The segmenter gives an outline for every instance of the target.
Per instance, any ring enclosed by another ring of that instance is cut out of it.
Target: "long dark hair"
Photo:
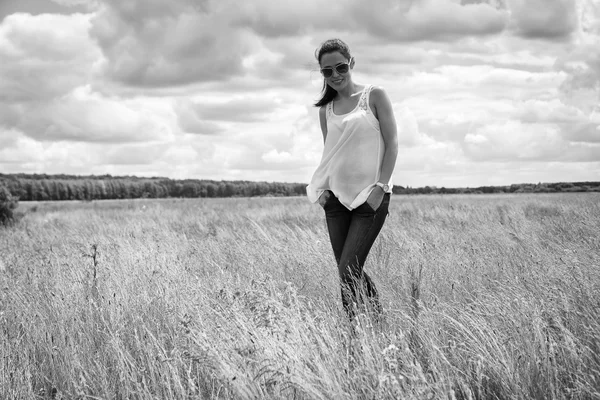
[[[350,49],[346,43],[339,39],[335,38],[336,39],[330,39],[322,43],[322,44],[315,52],[315,57],[320,64],[322,56],[325,54],[333,52],[339,52],[350,61],[351,57]],[[324,78],[323,85],[322,96],[313,106],[320,107],[327,104],[333,100],[337,94],[337,91],[327,84]]]

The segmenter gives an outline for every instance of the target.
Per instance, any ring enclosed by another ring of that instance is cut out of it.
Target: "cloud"
[[[94,7],[94,0],[8,0],[2,0],[0,3],[0,23],[5,16],[6,16],[18,13],[24,13],[33,15],[48,14],[71,14],[88,11]]]
[[[232,16],[232,20],[235,25],[250,29],[257,34],[267,38],[290,37],[297,37],[326,26],[330,28],[343,30],[348,21],[341,18],[351,0],[329,2],[325,7],[321,1],[313,0],[296,1],[264,0],[238,2],[225,0],[228,11]]]
[[[516,34],[530,38],[547,38],[551,39],[569,36],[577,27],[577,17],[575,0],[508,0],[508,3],[511,15],[511,22],[510,26]]]
[[[114,165],[150,165],[161,158],[168,151],[169,147],[162,143],[152,144],[145,143],[143,144],[125,144],[117,146],[111,146],[107,148],[105,153],[102,158],[103,162]]]
[[[580,19],[579,26],[583,34],[600,35],[600,4],[595,0],[581,0],[577,2],[577,10]]]
[[[333,30],[345,36],[360,35],[372,35],[391,40],[446,40],[465,36],[498,33],[503,30],[507,20],[507,12],[487,4],[460,5],[450,0],[423,0],[416,2],[383,1],[371,4],[356,0],[329,3],[327,7],[314,0],[298,2],[283,2],[272,0],[262,0],[241,3],[230,0],[206,0],[200,3],[184,0],[165,2],[153,0],[147,2],[133,1],[119,2],[110,0],[92,21],[91,36],[97,40],[107,61],[103,70],[115,81],[138,87],[152,87],[186,85],[201,82],[227,82],[233,78],[246,75],[261,76],[261,70],[267,74],[267,78],[277,76],[282,64],[288,69],[304,68],[318,42],[307,43],[303,38],[317,31]],[[286,49],[278,48],[276,43],[290,39]],[[294,42],[299,43],[304,51],[300,55]],[[284,64],[293,60],[294,65]],[[266,41],[272,48],[265,47]],[[253,69],[259,63],[260,69]]]
[[[600,45],[600,36],[597,36],[595,40],[589,40],[589,42],[574,50],[564,57],[557,60],[556,65],[557,69],[566,73],[566,79],[561,83],[559,95],[562,101],[567,104],[572,105],[590,114],[593,110],[600,110],[600,53],[598,49]]]
[[[20,102],[51,99],[81,85],[89,83],[92,78],[95,63],[101,55],[96,46],[91,42],[87,33],[90,26],[90,16],[80,14],[69,16],[50,14],[34,16],[27,14],[12,14],[4,19],[0,25],[0,57],[2,61],[0,69],[0,102]]]
[[[277,101],[272,97],[266,97],[258,95],[243,95],[217,103],[210,100],[202,100],[196,101],[184,100],[186,107],[194,113],[199,120],[243,122],[265,122],[269,113],[277,112],[279,105]]]
[[[397,128],[398,142],[399,146],[404,146],[409,147],[417,145],[420,141],[422,137],[417,120],[413,112],[405,105],[394,107],[394,113],[397,124]]]
[[[229,11],[224,4],[216,1],[207,1],[195,2],[188,0],[171,1],[167,2],[157,0],[141,1],[119,1],[106,1],[103,8],[92,21],[91,35],[99,44],[107,60],[105,71],[110,77],[121,83],[139,87],[182,85],[195,82],[222,81],[243,71],[242,64],[243,57],[251,51],[245,36],[241,30],[230,25]]]
[[[126,99],[102,95],[91,88],[99,83],[96,67],[102,55],[88,34],[91,24],[89,15],[80,14],[70,15],[45,14],[33,16],[28,14],[13,14],[4,19],[0,27],[0,52],[3,60],[0,69],[0,127],[18,130],[32,138],[42,141],[78,141],[119,143],[137,141],[160,140],[171,135],[173,127],[168,115],[169,104],[163,104],[157,107],[157,103],[147,99]]]
[[[10,150],[18,147],[21,133],[16,130],[5,130],[0,128],[0,163],[18,163],[22,161],[22,159],[15,157],[14,152]]]
[[[444,41],[470,35],[484,35],[498,33],[503,31],[507,22],[507,13],[503,10],[488,4],[468,4],[462,5],[450,0],[432,0],[406,1],[387,0],[370,3],[362,1],[355,1],[352,7],[352,16],[357,27],[363,25],[369,32],[386,39],[411,41],[422,40],[439,40]]]
[[[157,176],[164,176],[165,172],[176,166],[182,161],[185,151],[193,151],[187,142],[180,143],[168,141],[161,143],[135,143],[125,144],[74,142],[41,142],[15,130],[9,132],[0,130],[0,170],[7,173],[16,172],[75,173],[84,174],[93,173],[97,174],[112,173],[119,175],[136,171],[148,171]],[[13,140],[8,144],[1,139],[8,133]],[[165,170],[155,169],[157,164],[161,164]],[[169,158],[177,151],[177,158]],[[165,169],[165,163],[172,166]],[[194,152],[196,159],[198,155]]]
[[[504,162],[515,161],[535,161],[539,162],[550,161],[576,162],[597,160],[600,155],[600,146],[568,142],[563,136],[560,127],[556,124],[537,123],[533,124],[524,124],[513,120],[502,123],[489,124],[465,136],[463,148],[467,157],[478,162],[500,161]]]
[[[42,141],[73,141],[121,143],[139,141],[161,140],[172,135],[172,129],[166,119],[156,115],[156,110],[147,105],[142,101],[105,98],[98,94],[91,91],[89,86],[75,89],[65,95],[48,102],[33,102],[9,106],[7,110],[12,111],[12,122],[8,127],[18,129],[32,138]]]
[[[285,91],[281,90],[276,95],[272,90],[264,92],[258,90],[251,94],[227,94],[226,96],[207,93],[189,98],[184,97],[176,99],[174,108],[179,125],[184,132],[200,134],[220,134],[229,131],[247,131],[254,128],[250,125],[266,126],[278,123],[286,113],[291,113],[292,117],[297,117],[295,113],[299,107],[291,107],[295,109],[290,112],[290,105]],[[289,121],[282,122],[289,125]]]
[[[90,153],[89,149],[79,145],[75,152],[72,144],[49,143],[49,142],[43,143],[29,137],[17,130],[0,132],[0,136],[9,133],[15,140],[6,147],[0,147],[0,166],[2,170],[9,173],[14,172],[34,172],[43,171],[49,173],[64,171],[73,171],[78,168],[87,169],[90,164]]]
[[[573,124],[569,123],[564,123],[558,124],[561,130],[563,138],[571,143],[586,144],[600,144],[600,117],[594,122],[582,122]]]
[[[368,3],[361,0],[347,0],[328,3],[326,8],[320,1],[310,0],[295,2],[283,2],[275,0],[259,0],[245,3],[239,9],[240,13],[235,21],[245,27],[249,27],[259,35],[264,37],[301,36],[312,32],[329,30],[349,36],[358,33],[373,34],[380,38],[392,40],[446,40],[467,35],[476,35],[502,32],[507,21],[507,12],[490,4],[472,4],[462,5],[450,0],[383,0]]]
[[[288,163],[293,160],[292,154],[286,151],[279,152],[273,149],[268,152],[262,155],[261,159],[262,158],[264,162],[279,164]]]
[[[566,79],[561,83],[559,94],[562,102],[580,109],[587,114],[600,111],[600,50],[600,5],[593,0],[581,0],[578,4],[578,9],[580,24],[569,50],[557,57],[554,68],[566,74]]]
[[[515,116],[519,118],[522,122],[529,123],[534,123],[542,121],[549,122],[577,122],[581,117],[581,111],[574,107],[567,106],[557,99],[554,99],[549,101],[533,100],[527,100],[521,104],[518,111]]]
[[[271,125],[263,125],[249,129],[239,131],[229,139],[228,148],[235,147],[234,151],[222,154],[223,158],[227,160],[227,168],[242,171],[267,171],[278,172],[282,175],[288,174],[287,180],[295,180],[308,181],[321,156],[323,145],[322,136],[318,122],[318,115],[317,110],[306,106],[295,112],[295,117],[288,116],[284,111],[282,118],[288,117],[288,122],[275,122]],[[230,145],[235,141],[235,146]]]
[[[174,109],[177,116],[177,121],[180,128],[183,132],[204,135],[216,135],[225,132],[226,130],[223,126],[215,122],[203,120],[196,110],[197,105],[188,99],[182,99],[177,101]]]
[[[89,10],[99,7],[99,1],[101,0],[51,0],[51,1],[64,7],[80,7],[80,6],[84,7]]]
[[[419,122],[419,126],[422,134],[438,142],[447,143],[462,143],[466,135],[479,127],[481,127],[486,118],[481,116],[480,112],[471,114],[457,109],[446,114],[437,116],[428,117]]]

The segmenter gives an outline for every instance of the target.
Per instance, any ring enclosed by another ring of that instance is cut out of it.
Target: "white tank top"
[[[315,203],[324,190],[331,190],[341,203],[350,210],[354,209],[364,203],[379,180],[381,167],[385,146],[381,133],[379,123],[369,106],[369,98],[372,86],[366,85],[356,107],[348,113],[341,115],[334,114],[332,101],[326,105],[327,133],[322,158],[319,165],[314,173],[310,183],[306,188],[308,199]]]

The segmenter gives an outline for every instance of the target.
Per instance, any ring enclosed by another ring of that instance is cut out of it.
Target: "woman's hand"
[[[385,193],[383,189],[379,186],[376,186],[371,192],[369,196],[366,201],[369,206],[374,210],[377,210],[380,206],[382,204]]]
[[[325,190],[319,197],[318,199],[318,203],[323,207],[324,207],[327,201],[331,195],[331,193],[329,190]]]

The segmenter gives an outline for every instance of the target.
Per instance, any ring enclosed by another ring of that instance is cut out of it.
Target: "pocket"
[[[389,203],[390,197],[388,193],[385,193],[378,207],[377,208],[373,208],[366,200],[365,203],[364,203],[368,209],[375,213],[377,213],[385,204],[389,205]]]
[[[376,209],[370,205],[366,200],[359,208],[364,208],[364,210],[369,212],[372,213],[376,213],[377,211],[381,206]]]
[[[324,208],[328,202],[331,197],[332,194],[331,193],[329,190],[325,190],[320,196],[318,199],[318,203]]]
[[[380,209],[384,209],[387,216],[388,214],[389,216],[389,210],[390,200],[391,196],[390,193],[386,193],[379,208]]]
[[[376,208],[375,208],[369,204],[369,203],[365,201],[365,203],[369,209],[376,213],[379,209],[379,207],[380,209],[383,202],[383,199],[382,201],[378,207]]]

